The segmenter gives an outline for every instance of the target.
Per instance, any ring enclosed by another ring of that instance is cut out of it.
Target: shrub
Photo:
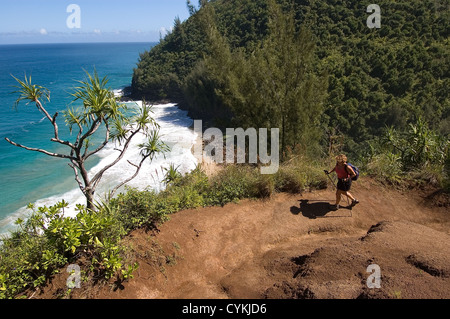
[[[164,213],[159,213],[156,208],[158,195],[152,190],[139,191],[133,188],[127,188],[127,192],[119,194],[116,198],[111,200],[111,205],[117,207],[118,212],[117,217],[119,221],[127,232],[140,227],[151,227],[165,218]]]
[[[402,168],[401,156],[389,152],[375,155],[367,165],[366,169],[369,175],[373,176],[377,180],[382,182],[386,182],[390,184],[398,184],[401,182],[403,173]]]
[[[257,189],[256,185],[259,174],[256,168],[245,165],[229,165],[217,175],[212,178],[210,182],[210,188],[207,193],[207,198],[205,204],[212,206],[220,205],[222,206],[228,203],[237,201],[244,198],[253,197],[257,197],[256,190]]]
[[[276,184],[277,190],[284,192],[293,193],[298,193],[302,191],[306,186],[307,180],[305,172],[300,171],[297,167],[295,167],[291,166],[282,166],[278,172],[276,176]]]
[[[421,169],[422,167],[435,164],[444,165],[449,147],[450,143],[448,139],[440,135],[428,128],[427,124],[419,118],[416,124],[410,124],[409,129],[403,132],[399,132],[392,128],[388,128],[385,137],[387,146],[391,148],[393,152],[400,155],[403,167],[406,170],[417,168]]]
[[[425,122],[418,118],[417,123],[411,124],[407,130],[403,131],[399,131],[389,127],[376,146],[371,145],[371,153],[367,165],[367,169],[371,175],[375,175],[376,179],[399,185],[404,179],[412,179],[419,182],[426,182],[439,187],[445,186],[445,182],[448,177],[448,170],[446,170],[450,143],[447,137],[441,136],[429,128]]]
[[[303,156],[298,155],[296,156],[291,155],[291,159],[280,166],[280,169],[275,176],[276,182],[276,189],[279,191],[297,194],[307,189],[321,189],[326,187],[327,183],[326,177],[324,174],[323,169],[324,163],[317,161],[313,161]]]
[[[251,193],[252,193],[254,197],[261,198],[268,198],[275,194],[277,190],[276,188],[276,184],[275,179],[273,175],[260,175],[253,184],[252,186]]]
[[[0,248],[0,299],[8,298],[12,298],[27,288],[37,287],[45,282],[47,278],[57,272],[58,268],[67,262],[67,258],[65,257],[49,244],[48,240],[29,231],[29,224],[21,223],[22,230],[12,233],[10,238],[3,240],[3,244]]]
[[[446,191],[450,193],[450,148],[447,152],[447,155],[445,165],[445,169],[444,167],[445,172],[443,184],[444,184],[443,186]]]
[[[119,243],[125,232],[121,224],[116,222],[117,213],[114,207],[106,204],[98,205],[98,211],[90,211],[81,205],[77,206],[78,212],[75,217],[64,217],[64,210],[69,205],[63,201],[51,207],[44,206],[36,209],[32,204],[28,206],[34,213],[25,221],[19,219],[16,223],[20,228],[12,233],[10,237],[4,239],[3,244],[0,248],[0,298],[12,298],[29,288],[35,288],[45,283],[47,279],[68,262],[75,262],[77,258],[86,257],[91,263],[91,268],[97,277],[111,278],[116,275],[122,278],[129,275],[130,266],[125,264],[121,255],[122,251]]]

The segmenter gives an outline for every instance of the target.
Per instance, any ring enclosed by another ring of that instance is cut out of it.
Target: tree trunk
[[[87,205],[87,209],[93,211],[95,210],[94,199],[94,191],[92,190],[86,190],[85,195],[87,202],[86,207]]]
[[[80,170],[81,176],[83,180],[84,186],[83,188],[80,187],[86,199],[86,205],[87,209],[92,210],[94,210],[94,198],[95,188],[92,188],[90,179],[89,179],[87,170],[86,169],[82,160],[79,160],[78,163]]]

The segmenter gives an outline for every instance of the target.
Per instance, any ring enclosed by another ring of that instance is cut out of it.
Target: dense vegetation
[[[218,0],[207,3],[201,0],[202,9],[192,11],[193,15],[184,23],[176,20],[173,32],[150,51],[143,53],[133,78],[133,91],[136,96],[145,96],[153,100],[168,98],[184,104],[195,118],[212,119],[215,125],[227,125],[232,119],[234,125],[261,125],[260,117],[253,123],[247,123],[242,111],[253,109],[258,105],[273,115],[268,109],[274,101],[270,96],[245,91],[253,82],[260,83],[269,70],[278,70],[281,76],[297,70],[293,64],[286,64],[282,54],[294,54],[296,44],[307,46],[309,42],[307,31],[311,32],[315,48],[305,56],[305,61],[310,61],[310,69],[304,72],[311,77],[301,81],[297,88],[308,85],[314,87],[314,77],[323,83],[322,75],[326,72],[328,81],[326,89],[316,88],[313,93],[317,98],[300,106],[302,118],[315,123],[324,150],[333,153],[342,149],[354,156],[365,157],[370,144],[391,126],[403,132],[421,118],[430,129],[443,136],[450,134],[449,71],[448,35],[450,16],[448,1],[440,0],[377,1],[381,8],[382,25],[381,29],[369,29],[365,23],[369,15],[366,3],[347,0],[342,1],[282,0],[277,2],[283,4],[285,21],[278,21],[269,0]],[[279,94],[285,87],[261,87],[261,92],[269,89]],[[316,101],[314,116],[303,108]],[[269,57],[274,60],[281,59],[278,64],[269,62],[264,66],[262,59]],[[221,68],[213,68],[209,62],[220,61]],[[291,53],[282,50],[289,44],[293,44]],[[321,93],[325,95],[322,108],[320,101]],[[295,31],[289,21],[293,15]],[[293,138],[302,143],[297,134],[292,134]],[[239,84],[233,81],[242,74]],[[204,16],[211,10],[209,21]],[[290,32],[292,39],[286,38],[286,32]],[[231,91],[238,86],[245,89]],[[284,34],[280,22],[285,24]],[[211,32],[215,27],[219,32]],[[229,50],[229,60],[225,56]]]

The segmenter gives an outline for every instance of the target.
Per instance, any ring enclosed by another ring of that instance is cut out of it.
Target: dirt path
[[[418,192],[400,192],[384,189],[371,180],[363,179],[354,185],[354,195],[362,202],[352,210],[330,211],[328,204],[333,202],[334,194],[333,189],[297,195],[279,194],[267,201],[246,201],[221,207],[183,211],[172,216],[170,221],[161,226],[159,233],[154,235],[139,231],[133,233],[129,240],[139,257],[140,266],[133,279],[114,291],[108,286],[95,292],[75,292],[73,296],[81,298],[138,298],[153,299],[190,298],[359,298],[450,298],[450,215],[447,208],[432,208]],[[371,275],[365,271],[370,264],[379,265],[381,272],[381,289],[371,289],[367,288],[367,278]],[[155,267],[155,251],[158,247],[171,257],[160,263],[163,267]]]

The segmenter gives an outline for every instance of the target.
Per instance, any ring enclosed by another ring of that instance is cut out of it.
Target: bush
[[[245,165],[229,165],[217,175],[212,178],[209,190],[207,191],[205,203],[209,206],[224,205],[231,202],[235,202],[243,198],[258,197],[257,185],[258,173],[257,169],[253,167]]]
[[[450,193],[450,148],[447,152],[447,156],[445,164],[445,173],[444,178],[443,187],[446,191]]]
[[[12,298],[26,289],[32,287],[37,287],[45,282],[47,278],[57,272],[58,268],[67,262],[67,258],[50,245],[47,239],[28,232],[28,225],[22,225],[26,231],[18,231],[11,234],[11,237],[3,241],[3,245],[0,248],[0,299]]]
[[[268,198],[275,194],[277,190],[276,183],[274,176],[275,175],[260,175],[253,184],[251,192],[254,194],[254,197],[261,198]]]
[[[305,189],[307,181],[306,173],[301,171],[297,168],[290,165],[288,166],[282,166],[278,172],[276,176],[276,187],[278,191],[292,193],[298,193]]]
[[[367,165],[366,170],[368,174],[372,176],[377,180],[381,182],[386,182],[390,184],[397,184],[401,183],[403,174],[402,167],[401,156],[388,152],[386,153],[382,153],[374,156],[371,160]]]
[[[44,206],[36,209],[33,205],[28,205],[33,212],[26,222],[20,219],[16,223],[20,228],[4,239],[0,251],[0,298],[12,298],[29,288],[35,288],[45,283],[47,279],[55,273],[68,262],[74,262],[79,258],[84,257],[91,262],[91,269],[97,278],[102,277],[108,279],[116,275],[123,279],[128,273],[130,266],[124,265],[120,243],[120,239],[124,236],[125,232],[121,224],[116,222],[117,218],[116,211],[113,207],[106,204],[99,205],[97,211],[88,211],[84,206],[79,205],[76,217],[64,217],[64,210],[69,205],[63,201],[51,207]]]
[[[447,137],[441,136],[432,130],[428,128],[425,122],[419,119],[416,124],[411,124],[407,130],[403,131],[399,131],[389,127],[376,146],[372,146],[372,150],[367,165],[367,171],[377,179],[394,184],[398,184],[406,179],[410,179],[420,182],[425,182],[438,187],[445,187],[446,179],[448,179],[448,158],[450,142]]]
[[[117,196],[117,198],[111,200],[111,205],[117,208],[118,212],[117,216],[119,221],[127,232],[129,232],[136,228],[145,227],[150,227],[164,219],[165,215],[160,213],[156,210],[157,200],[157,194],[153,191],[148,190],[144,191],[140,191],[128,187],[126,193],[122,193]]]
[[[290,156],[290,160],[282,164],[279,171],[275,176],[276,184],[276,190],[279,191],[297,194],[307,189],[321,189],[326,188],[327,182],[326,176],[325,176],[323,171],[324,163],[317,161],[313,161],[303,156],[295,156],[291,154]]]
[[[166,207],[167,214],[171,214],[180,210],[201,207],[205,205],[204,195],[208,188],[208,178],[204,172],[198,167],[195,170],[181,177],[176,178],[172,183],[168,185],[167,189],[161,193],[159,197],[162,203],[166,203],[167,209]]]

